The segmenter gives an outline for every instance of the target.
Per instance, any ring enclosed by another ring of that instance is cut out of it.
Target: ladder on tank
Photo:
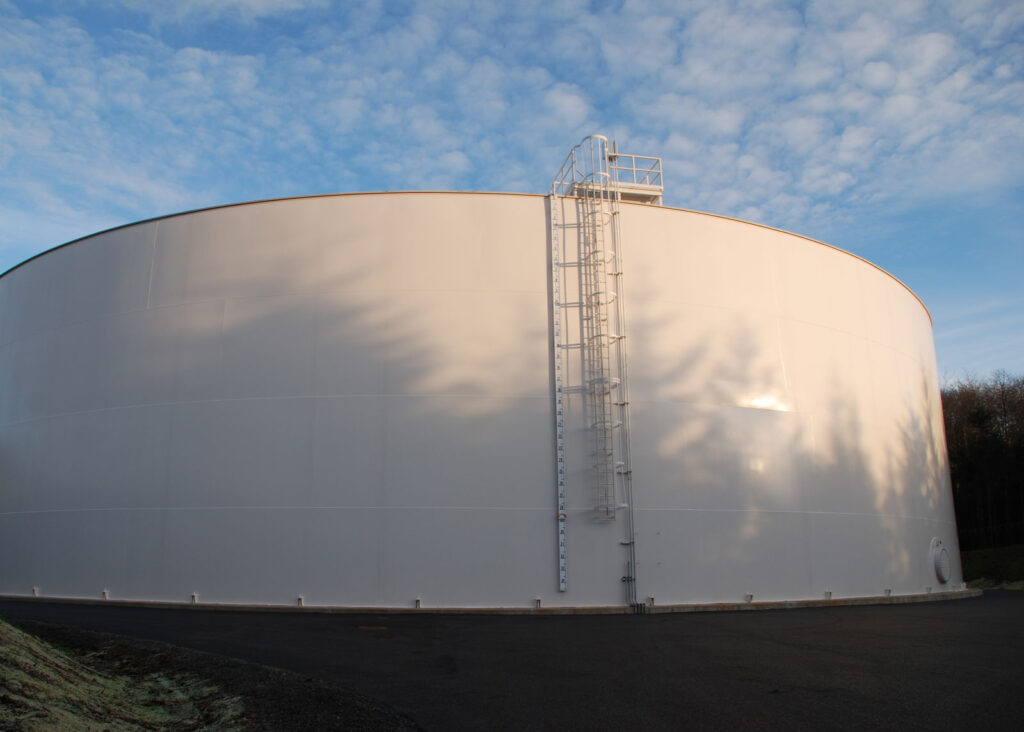
[[[617,416],[612,393],[623,384],[621,378],[613,375],[610,353],[622,338],[621,334],[610,332],[610,317],[609,306],[618,300],[617,288],[611,289],[606,265],[615,257],[609,251],[610,238],[607,225],[618,212],[614,210],[615,200],[604,196],[606,186],[599,178],[577,187],[577,211],[579,254],[581,341],[583,390],[594,481],[593,491],[596,516],[603,520],[615,520],[618,509],[627,507],[616,502],[615,430],[624,430],[625,422]]]
[[[614,522],[622,511],[627,517],[626,540],[621,543],[628,547],[626,581],[628,602],[635,605],[632,479],[630,457],[624,303],[622,293],[621,238],[618,203],[622,200],[660,204],[662,191],[661,162],[658,158],[618,154],[616,146],[601,135],[587,137],[571,151],[552,186],[550,201],[552,332],[554,350],[558,524],[559,588],[567,589],[567,531],[565,430],[566,396],[581,393],[590,464],[594,515],[600,522]],[[573,378],[577,370],[565,368],[566,354],[578,353],[578,381]],[[578,327],[570,327],[573,313],[578,316]],[[571,223],[566,215],[570,210],[574,215]]]

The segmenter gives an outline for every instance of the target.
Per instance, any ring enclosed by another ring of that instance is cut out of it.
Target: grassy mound
[[[106,729],[147,730],[167,728],[190,729],[237,729],[244,709],[240,699],[225,696],[217,687],[200,679],[184,676],[170,677],[155,671],[139,676],[122,675],[98,668],[110,665],[110,658],[84,656],[80,660],[59,649],[0,620],[0,729],[9,730],[59,729],[78,730]]]
[[[151,730],[155,729],[288,731],[327,730],[409,732],[420,729],[416,723],[390,706],[357,693],[284,670],[161,643],[24,620],[14,627],[0,619],[0,730]]]

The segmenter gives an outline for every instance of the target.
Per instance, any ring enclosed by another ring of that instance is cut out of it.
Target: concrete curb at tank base
[[[672,605],[648,607],[646,612],[655,614],[664,613],[674,613],[767,610],[872,605],[895,605],[965,599],[979,597],[984,593],[980,590],[969,588],[960,590],[916,594],[910,595],[854,597],[846,598],[818,599],[732,603],[718,603],[695,605]]]
[[[983,590],[974,588],[907,595],[747,602],[662,605],[642,605],[636,609],[628,606],[556,607],[402,607],[352,607],[233,604],[217,603],[197,603],[11,595],[0,595],[0,600],[42,603],[183,610],[198,610],[287,613],[388,615],[392,614],[499,615],[519,616],[526,615],[615,615],[726,612],[855,606],[894,605],[967,599],[982,596]]]

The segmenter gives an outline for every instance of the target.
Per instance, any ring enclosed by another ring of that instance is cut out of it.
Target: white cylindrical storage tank
[[[654,606],[923,594],[962,587],[929,315],[915,296],[891,276],[849,253],[788,233],[730,219],[656,206],[623,203],[620,218],[625,351],[628,355],[632,495],[611,519],[595,520],[581,413],[568,395],[567,588],[559,591],[555,394],[549,201],[543,196],[466,193],[392,193],[327,196],[243,204],[170,216],[98,233],[38,256],[0,276],[0,595],[184,602],[295,606],[375,608],[614,607],[653,601]]]

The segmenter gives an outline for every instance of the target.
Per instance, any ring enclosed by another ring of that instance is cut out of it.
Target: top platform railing
[[[601,135],[592,135],[583,139],[569,154],[553,183],[552,193],[561,196],[577,196],[602,190],[601,195],[614,197],[618,200],[661,205],[663,196],[662,160],[657,157],[619,153],[616,143]]]

